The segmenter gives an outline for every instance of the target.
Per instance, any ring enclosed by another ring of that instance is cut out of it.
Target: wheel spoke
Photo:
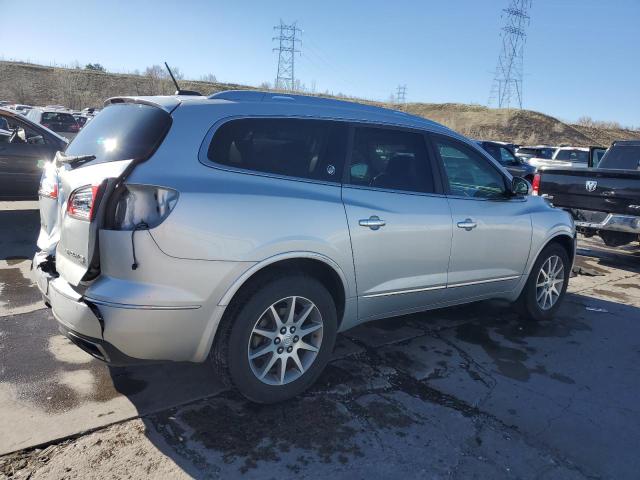
[[[292,297],[290,306],[286,323],[289,325],[293,324],[294,322],[295,311],[296,297],[294,297],[296,296]]]
[[[277,332],[275,331],[264,330],[264,329],[256,327],[255,329],[254,327],[253,333],[257,334],[266,338],[273,339],[277,336]]]
[[[291,357],[296,365],[300,373],[304,373],[304,369],[301,362],[299,357],[297,351],[294,351]]]
[[[318,348],[305,342],[301,340],[298,343],[298,349],[303,349],[308,350],[312,352],[318,352]]]
[[[288,358],[286,357],[282,357],[280,363],[280,384],[284,384],[285,377],[286,373],[287,362]]]
[[[283,325],[282,319],[280,317],[274,305],[271,305],[270,310],[270,312],[276,324],[277,330],[279,330]]]
[[[262,348],[249,354],[249,359],[253,360],[273,351],[273,344],[268,344]]]
[[[273,354],[269,361],[268,361],[266,366],[262,372],[260,376],[261,379],[265,377],[279,358],[276,354]]]
[[[303,324],[315,307],[315,305],[311,304],[309,304],[295,321],[296,324],[301,325]]]
[[[542,288],[538,290],[537,295],[536,301],[539,302],[540,302],[543,297],[544,293],[545,295],[545,290],[546,289]]]
[[[312,324],[312,325],[306,328],[300,328],[300,336],[302,337],[307,335],[323,327],[322,326],[321,324]]]

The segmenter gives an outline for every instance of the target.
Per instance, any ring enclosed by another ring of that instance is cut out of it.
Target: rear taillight
[[[51,129],[51,128],[50,124],[46,123],[42,123],[42,126],[46,128]]]
[[[532,186],[532,192],[531,194],[535,196],[539,195],[540,181],[540,174],[536,173],[533,179]]]
[[[77,123],[75,124],[71,124],[70,127],[70,131],[73,132],[78,132],[80,129],[79,125]]]
[[[100,185],[89,185],[77,189],[72,192],[67,202],[67,213],[70,217],[82,220],[89,221],[93,220],[96,206],[96,200],[100,190]]]
[[[164,221],[174,208],[178,200],[179,193],[172,189],[147,185],[140,185],[130,184],[125,186],[116,204],[113,222],[113,228],[123,230],[133,230],[142,225],[146,228],[154,228]]]
[[[58,197],[58,181],[56,169],[55,164],[49,162],[45,164],[43,170],[43,174],[40,183],[38,193],[39,196],[55,199],[59,198]]]

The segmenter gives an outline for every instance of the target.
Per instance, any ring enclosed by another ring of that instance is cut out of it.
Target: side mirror
[[[532,191],[532,187],[530,183],[526,180],[520,177],[513,177],[511,185],[511,192],[513,195],[522,196],[530,195]]]

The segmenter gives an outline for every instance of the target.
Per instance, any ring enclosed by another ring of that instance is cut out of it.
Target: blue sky
[[[255,85],[275,79],[276,67],[272,27],[278,23],[297,21],[302,30],[302,53],[296,60],[297,77],[309,88],[315,83],[316,89],[385,101],[399,84],[407,84],[407,101],[478,103],[487,102],[500,46],[501,9],[507,6],[508,0],[467,0],[445,1],[424,0],[312,1],[162,1],[53,1],[1,0],[0,57],[45,63],[98,62],[113,71],[130,71],[166,61],[180,68],[188,79],[212,72],[219,80]],[[615,120],[627,125],[640,126],[640,0],[533,0],[525,54],[524,107],[572,121],[585,114],[600,120]]]

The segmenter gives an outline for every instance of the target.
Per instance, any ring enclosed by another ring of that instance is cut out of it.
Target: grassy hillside
[[[491,109],[478,105],[409,103],[400,107],[381,103],[379,105],[403,110],[441,123],[469,137],[509,141],[521,144],[535,144],[608,145],[615,139],[640,139],[640,130],[609,129],[566,124],[555,118],[534,111],[522,110]],[[0,99],[35,105],[60,104],[76,109],[91,106],[100,106],[105,99],[113,96],[169,94],[175,90],[173,84],[165,78],[156,78],[147,76],[107,73],[78,69],[68,69],[13,62],[0,62]],[[246,89],[251,87],[240,85],[181,80],[181,88],[199,91],[204,94],[230,89]]]

